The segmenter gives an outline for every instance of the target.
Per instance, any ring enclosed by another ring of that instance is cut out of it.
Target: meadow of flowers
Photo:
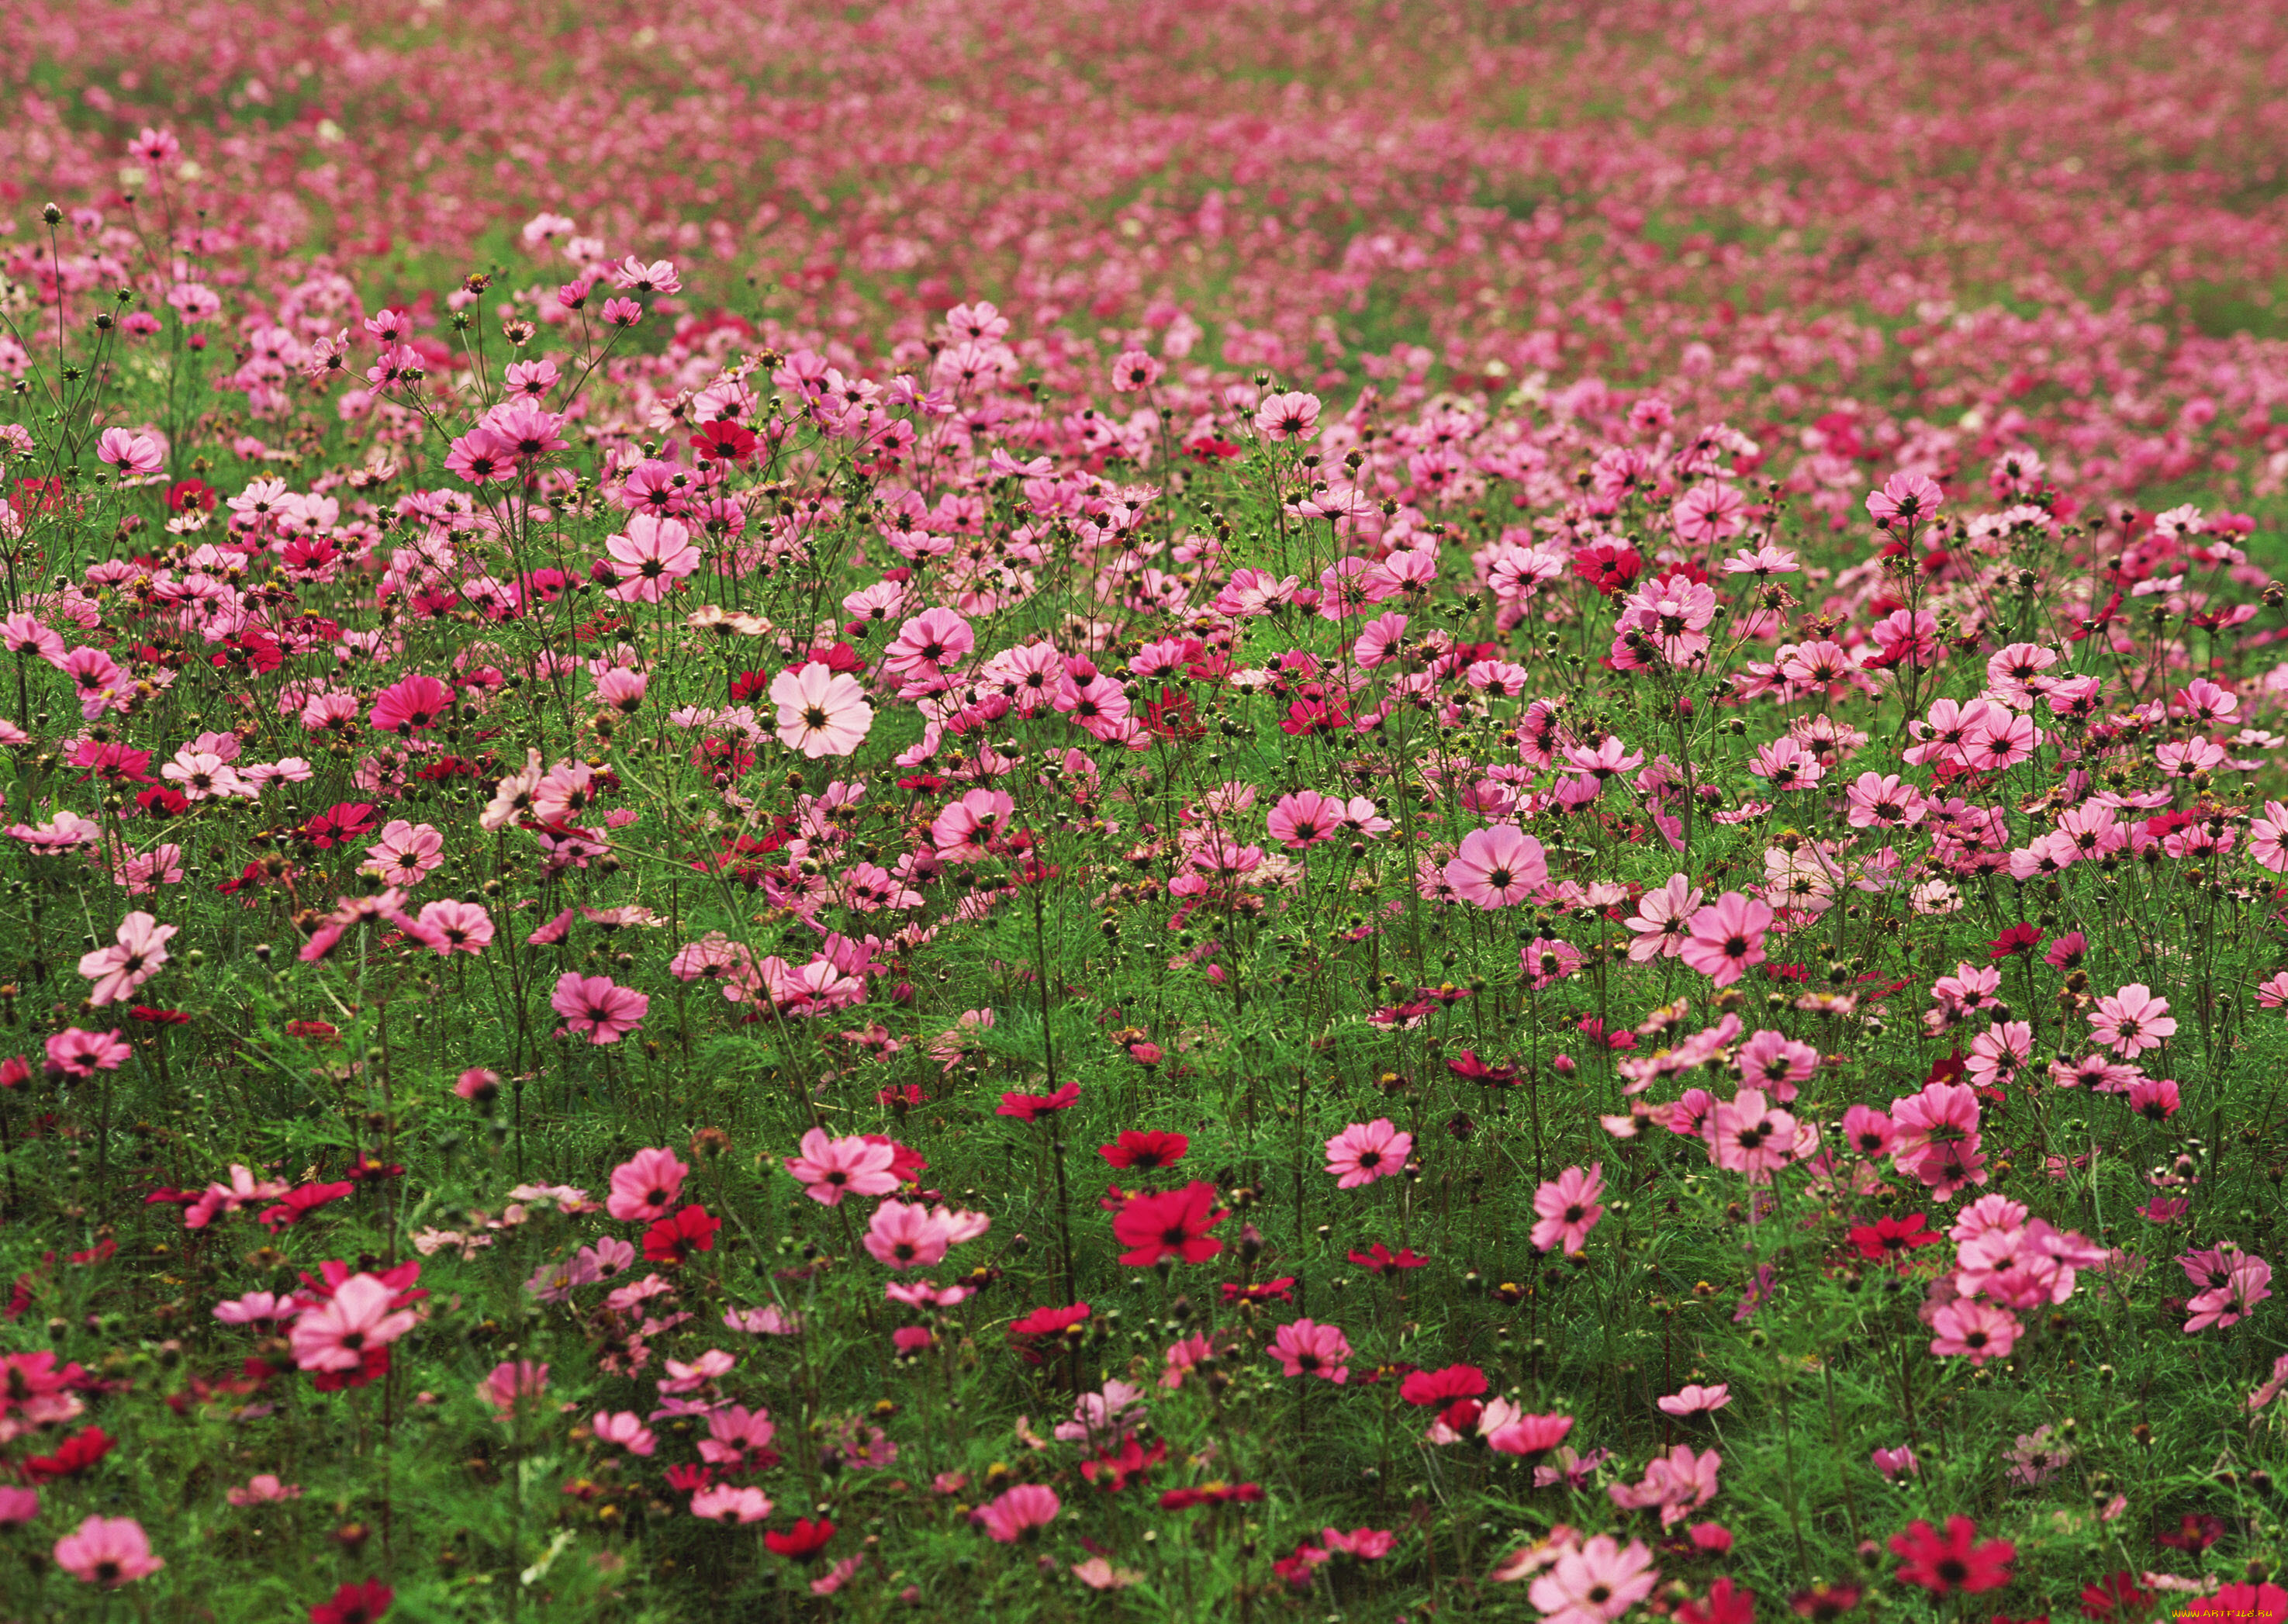
[[[11,99],[0,165],[0,1620],[2288,1620],[2288,1318],[2269,1286],[2288,1240],[2288,12],[2209,4],[1706,0],[605,5],[26,4],[0,17]]]

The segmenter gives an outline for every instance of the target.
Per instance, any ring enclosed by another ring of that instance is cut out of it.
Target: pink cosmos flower
[[[1673,1395],[1660,1398],[1656,1401],[1656,1406],[1663,1414],[1677,1417],[1712,1412],[1728,1406],[1730,1402],[1728,1384],[1710,1385],[1688,1384]]]
[[[377,730],[409,737],[413,733],[436,725],[452,710],[453,692],[444,682],[417,672],[380,690],[369,712],[369,724]]]
[[[1714,1164],[1727,1170],[1743,1173],[1751,1184],[1768,1184],[1773,1172],[1795,1160],[1799,1129],[1792,1113],[1768,1105],[1761,1089],[1742,1089],[1732,1102],[1717,1104],[1705,1128]]]
[[[551,1001],[551,1008],[566,1019],[568,1031],[584,1034],[596,1045],[614,1042],[640,1026],[648,1010],[648,995],[616,985],[608,977],[582,977],[576,971],[566,971],[560,977]]]
[[[1773,911],[1764,904],[1736,891],[1727,891],[1712,906],[1700,908],[1688,922],[1689,934],[1679,955],[1688,967],[1710,977],[1720,988],[1735,983],[1752,967],[1765,961],[1764,934],[1773,922]]]
[[[1283,795],[1267,816],[1267,833],[1275,839],[1292,849],[1301,850],[1332,837],[1342,825],[1346,804],[1340,800],[1312,789]]]
[[[108,1590],[139,1580],[162,1569],[166,1563],[152,1554],[147,1535],[136,1520],[130,1518],[106,1518],[91,1516],[83,1520],[75,1533],[58,1540],[52,1552],[56,1565],[80,1580]]]
[[[97,453],[100,461],[119,467],[123,475],[147,476],[157,473],[164,467],[166,452],[156,437],[116,427],[105,429],[99,440]]]
[[[2226,1256],[2222,1281],[2192,1297],[2187,1306],[2191,1311],[2184,1327],[2189,1335],[2213,1327],[2230,1327],[2272,1295],[2268,1287],[2272,1274],[2270,1264],[2260,1257],[2234,1250]],[[2199,1279],[2191,1266],[2187,1265],[2187,1273]]]
[[[401,818],[385,824],[377,843],[367,851],[378,867],[384,885],[401,887],[415,887],[443,862],[444,836],[433,826],[425,823],[416,825]]]
[[[1301,1319],[1280,1327],[1267,1351],[1282,1363],[1283,1375],[1291,1378],[1313,1374],[1339,1385],[1347,1382],[1347,1360],[1353,1350],[1342,1332],[1336,1327]]]
[[[165,945],[179,927],[159,924],[152,915],[137,910],[127,915],[116,929],[115,946],[85,954],[79,961],[79,973],[95,981],[88,1002],[97,1008],[126,997],[148,981],[169,959]]]
[[[2132,1059],[2147,1050],[2156,1049],[2177,1030],[2177,1021],[2168,1015],[2168,1001],[2153,995],[2144,984],[2130,984],[2098,1000],[2097,1013],[2091,1017],[2093,1040]]]
[[[593,1415],[591,1425],[594,1437],[600,1442],[617,1446],[640,1457],[648,1457],[655,1452],[657,1440],[651,1430],[632,1412],[607,1413],[599,1411]]]
[[[1013,1543],[1051,1524],[1060,1513],[1061,1502],[1053,1490],[1037,1485],[1022,1485],[1008,1490],[973,1516],[989,1537],[997,1542]]]
[[[797,670],[782,671],[772,681],[768,696],[777,707],[776,736],[790,749],[799,749],[807,757],[850,755],[867,736],[874,716],[856,679],[821,664],[808,664]]]
[[[1389,1120],[1378,1118],[1367,1124],[1352,1124],[1326,1142],[1327,1171],[1337,1177],[1339,1190],[1362,1186],[1402,1171],[1413,1146],[1413,1135],[1395,1129]]]
[[[1896,1131],[1891,1152],[1895,1168],[1917,1178],[1942,1196],[1950,1196],[1967,1184],[1983,1184],[1987,1178],[1981,1154],[1980,1113],[1976,1091],[1967,1084],[1932,1082],[1915,1096],[1894,1099],[1889,1115]]]
[[[1901,1446],[1895,1448],[1877,1448],[1871,1453],[1871,1463],[1887,1482],[1902,1476],[1919,1476],[1919,1462],[1910,1446]]]
[[[1541,843],[1511,825],[1499,825],[1470,832],[1462,842],[1459,853],[1444,866],[1444,876],[1458,898],[1489,910],[1510,906],[1524,900],[1548,881],[1548,871]]]
[[[117,1028],[105,1034],[73,1026],[52,1036],[45,1042],[46,1072],[52,1077],[83,1080],[98,1070],[116,1070],[132,1053],[131,1047],[123,1042]]]
[[[407,931],[443,957],[458,951],[479,955],[494,939],[495,927],[482,905],[454,899],[438,899],[425,904]]]
[[[328,1372],[358,1369],[367,1351],[385,1346],[415,1327],[417,1318],[411,1311],[392,1309],[396,1292],[369,1273],[360,1273],[345,1279],[329,1300],[305,1311],[295,1322],[289,1335],[298,1366],[304,1370]]]
[[[928,1208],[918,1203],[884,1201],[874,1212],[863,1243],[870,1255],[884,1264],[897,1270],[928,1268],[943,1259],[953,1240],[946,1225]]]
[[[644,1148],[611,1171],[606,1212],[616,1220],[651,1223],[667,1216],[679,1200],[683,1180],[691,1169],[667,1149]]]
[[[892,1168],[896,1153],[893,1144],[875,1143],[862,1136],[830,1137],[816,1128],[802,1136],[800,1155],[786,1159],[786,1169],[806,1186],[806,1192],[814,1200],[830,1207],[838,1205],[846,1194],[876,1196],[894,1193],[901,1183]]]
[[[957,665],[975,649],[975,634],[968,620],[953,610],[935,606],[903,622],[896,638],[883,655],[884,669],[912,682],[941,678],[948,666]]]
[[[521,1359],[500,1362],[477,1387],[478,1396],[504,1416],[513,1411],[520,1401],[536,1398],[546,1390],[549,1366]]]
[[[226,1493],[226,1501],[234,1507],[245,1508],[261,1504],[287,1501],[300,1498],[304,1493],[300,1485],[287,1485],[274,1474],[265,1473],[253,1475],[246,1485],[229,1488]]]
[[[1902,472],[1891,475],[1879,491],[1871,492],[1866,500],[1866,510],[1881,528],[1907,528],[1934,515],[1943,502],[1943,493],[1936,482],[1926,475]]]
[[[640,512],[631,516],[624,533],[608,538],[605,545],[618,581],[607,595],[624,602],[659,603],[669,586],[697,571],[702,558],[687,527],[677,519]]]
[[[2013,1316],[1990,1303],[1959,1297],[1937,1308],[1930,1322],[1937,1334],[1930,1344],[1930,1352],[1936,1357],[1967,1355],[1975,1367],[1990,1358],[2007,1357],[2022,1327]]]
[[[1531,1232],[1531,1242],[1538,1251],[1545,1252],[1561,1245],[1567,1255],[1578,1254],[1583,1248],[1586,1237],[1601,1219],[1603,1208],[1598,1204],[1602,1192],[1601,1163],[1594,1163],[1585,1172],[1577,1167],[1568,1168],[1555,1179],[1540,1184],[1533,1202],[1538,1218]]]
[[[1497,1412],[1504,1401],[1497,1400],[1481,1421],[1481,1430],[1489,1447],[1498,1453],[1536,1459],[1556,1448],[1571,1431],[1575,1418],[1562,1414]],[[1485,1423],[1490,1420],[1497,1423],[1490,1427]]]
[[[1636,1485],[1611,1484],[1607,1492],[1615,1505],[1623,1509],[1659,1508],[1664,1530],[1715,1497],[1721,1457],[1714,1448],[1697,1454],[1687,1444],[1674,1446],[1665,1456],[1655,1456],[1648,1463],[1644,1478]]]
[[[1259,405],[1253,419],[1257,432],[1266,439],[1279,441],[1310,440],[1317,434],[1322,404],[1317,396],[1299,392],[1269,394]]]
[[[1684,541],[1698,545],[1712,545],[1739,535],[1746,527],[1746,501],[1736,487],[1716,480],[1695,486],[1672,509],[1675,530]]]
[[[1561,1549],[1550,1569],[1533,1580],[1528,1600],[1545,1615],[1541,1624],[1611,1624],[1651,1594],[1660,1576],[1647,1546],[1634,1540],[1624,1549],[1611,1536],[1600,1534],[1579,1545]]]

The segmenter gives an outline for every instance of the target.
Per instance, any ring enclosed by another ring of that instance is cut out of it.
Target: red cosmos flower
[[[28,1458],[20,1462],[20,1471],[25,1482],[36,1485],[63,1478],[76,1478],[92,1468],[114,1448],[114,1440],[99,1426],[91,1426],[72,1435],[52,1454]]]
[[[677,1265],[686,1263],[692,1253],[712,1250],[715,1233],[722,1227],[721,1221],[709,1215],[702,1205],[682,1207],[674,1216],[654,1222],[646,1232],[643,1255],[647,1261]]]
[[[705,424],[692,436],[690,443],[702,457],[719,462],[741,463],[754,453],[759,439],[752,432],[730,420],[718,419]]]
[[[155,786],[139,792],[134,800],[146,816],[157,820],[163,820],[181,815],[187,812],[190,804],[187,799],[179,792],[168,788]]]
[[[1989,944],[1990,961],[1998,961],[2009,956],[2030,958],[2043,939],[2040,928],[2031,923],[2022,923],[2003,932]]]
[[[131,1006],[130,1018],[139,1022],[157,1025],[187,1025],[193,1018],[187,1011],[139,1005]]]
[[[1016,1092],[1005,1093],[996,1114],[1018,1118],[1029,1123],[1037,1121],[1045,1113],[1069,1108],[1076,1103],[1079,1094],[1078,1084],[1067,1084],[1049,1095],[1033,1095]]]
[[[1223,1302],[1227,1304],[1243,1302],[1259,1304],[1274,1301],[1292,1301],[1295,1277],[1279,1277],[1270,1280],[1245,1285],[1235,1282],[1224,1282],[1220,1287]]]
[[[1477,1397],[1488,1390],[1488,1380],[1482,1368],[1459,1363],[1436,1371],[1418,1370],[1407,1375],[1401,1386],[1401,1398],[1414,1406],[1442,1406],[1456,1398]]]
[[[1349,1261],[1386,1278],[1394,1278],[1402,1271],[1427,1266],[1428,1260],[1408,1248],[1402,1248],[1394,1256],[1385,1244],[1378,1240],[1367,1251],[1353,1250],[1347,1255]]]
[[[1884,1217],[1873,1224],[1851,1228],[1848,1238],[1863,1256],[1875,1261],[1941,1241],[1942,1234],[1924,1232],[1927,1216],[1918,1213],[1905,1218]]]
[[[1173,1165],[1187,1153],[1190,1143],[1188,1137],[1180,1133],[1131,1129],[1119,1132],[1115,1144],[1099,1146],[1099,1153],[1115,1168],[1154,1169]]]
[[[2085,1618],[2099,1620],[2142,1618],[2156,1598],[2155,1595],[2138,1587],[2135,1573],[2123,1569],[2101,1581],[2085,1586],[2080,1594],[2080,1611]],[[2252,1618],[2261,1616],[2252,1613],[2236,1615]]]
[[[181,512],[192,511],[212,511],[218,503],[218,493],[201,480],[194,478],[176,481],[170,486],[166,494],[167,505],[171,511]]]
[[[1132,1266],[1152,1266],[1169,1255],[1187,1263],[1201,1263],[1220,1253],[1222,1243],[1206,1233],[1229,1216],[1227,1209],[1212,1210],[1217,1187],[1204,1181],[1194,1181],[1180,1191],[1133,1196],[1113,1220],[1114,1237],[1129,1248],[1119,1260]]]
[[[1719,1578],[1705,1600],[1684,1602],[1675,1615],[1680,1624],[1755,1624],[1754,1593],[1736,1587],[1729,1577]]]
[[[1040,1307],[1010,1323],[1006,1333],[1019,1352],[1029,1363],[1039,1364],[1044,1355],[1036,1349],[1076,1330],[1091,1317],[1091,1306],[1084,1302],[1061,1308]]]
[[[393,1601],[393,1590],[377,1580],[361,1584],[346,1583],[339,1587],[330,1602],[313,1605],[309,1611],[310,1624],[373,1624],[388,1612]]]
[[[258,1221],[274,1233],[280,1228],[291,1224],[307,1213],[352,1194],[356,1187],[352,1181],[327,1184],[307,1184],[289,1192],[279,1205],[267,1208],[258,1215]]]
[[[330,849],[337,844],[347,844],[363,838],[371,832],[371,823],[376,809],[372,804],[339,803],[307,820],[301,829],[302,838],[319,850]]]
[[[1145,708],[1145,725],[1148,732],[1159,737],[1184,740],[1196,740],[1205,736],[1206,729],[1196,718],[1195,704],[1190,695],[1163,685],[1158,700],[1148,701]]]
[[[1217,462],[1229,459],[1239,455],[1241,448],[1238,445],[1214,436],[1203,435],[1186,442],[1184,450],[1200,463],[1211,465]]]
[[[2157,1541],[2161,1546],[2191,1552],[2205,1551],[2220,1538],[2224,1531],[2224,1524],[2213,1516],[2189,1514],[2182,1515],[2180,1525],[2175,1531],[2157,1535]]]
[[[1234,1502],[1248,1503],[1259,1502],[1266,1497],[1260,1485],[1251,1483],[1234,1485],[1219,1482],[1212,1482],[1200,1486],[1170,1490],[1161,1496],[1158,1502],[1161,1509],[1166,1510],[1181,1510],[1203,1505],[1218,1505]]]
[[[798,1518],[790,1530],[784,1533],[767,1531],[763,1536],[766,1547],[775,1554],[799,1562],[814,1558],[832,1539],[837,1526],[828,1519]]]
[[[2015,1555],[2014,1542],[2000,1539],[1978,1543],[1974,1521],[1965,1516],[1950,1517],[1943,1535],[1928,1522],[1919,1518],[1888,1541],[1890,1550],[1902,1559],[1896,1576],[1903,1582],[1921,1586],[1935,1595],[1972,1594],[2002,1588],[2011,1582],[2009,1565]]]
[[[1490,1087],[1508,1087],[1519,1081],[1519,1072],[1513,1063],[1490,1065],[1479,1058],[1473,1050],[1465,1049],[1458,1058],[1448,1060],[1449,1071],[1456,1076]]]
[[[684,1464],[670,1468],[664,1475],[667,1487],[679,1492],[695,1492],[710,1486],[712,1482],[712,1470],[703,1465]]]
[[[1338,701],[1299,699],[1290,704],[1286,715],[1279,724],[1283,732],[1294,736],[1333,733],[1349,727],[1350,717]]]
[[[1596,588],[1602,596],[1611,597],[1623,590],[1641,574],[1644,561],[1633,549],[1610,543],[1600,543],[1577,551],[1573,557],[1574,574]]]
[[[1107,1493],[1117,1493],[1140,1481],[1153,1468],[1164,1462],[1167,1454],[1165,1441],[1156,1441],[1148,1452],[1143,1450],[1133,1438],[1128,1438],[1117,1453],[1101,1452],[1096,1459],[1083,1462],[1081,1469],[1084,1478]]]
[[[1822,1586],[1795,1593],[1790,1598],[1791,1608],[1799,1615],[1826,1624],[1856,1609],[1862,1596],[1861,1588],[1848,1585]]]

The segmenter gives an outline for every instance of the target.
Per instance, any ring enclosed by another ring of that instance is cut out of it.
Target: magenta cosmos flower
[[[1567,1168],[1556,1179],[1541,1184],[1533,1200],[1537,1217],[1529,1238],[1537,1249],[1544,1253],[1561,1245],[1567,1255],[1580,1253],[1587,1235],[1601,1218],[1601,1162],[1585,1171],[1577,1167]]]
[[[559,978],[550,1007],[567,1020],[566,1031],[584,1034],[598,1045],[614,1042],[640,1025],[647,1011],[648,995],[618,986],[607,977],[582,977],[574,971],[567,971]]]
[[[1367,1124],[1352,1124],[1326,1142],[1327,1159],[1326,1170],[1337,1177],[1339,1189],[1360,1187],[1402,1171],[1413,1146],[1412,1134],[1396,1129],[1388,1119],[1377,1119]]]
[[[148,1541],[139,1523],[132,1518],[106,1518],[90,1516],[80,1525],[75,1533],[58,1540],[52,1553],[56,1565],[82,1581],[109,1589],[139,1580],[163,1568],[164,1561],[152,1554]]]
[[[1347,1360],[1353,1350],[1339,1327],[1302,1319],[1280,1327],[1267,1352],[1281,1362],[1286,1377],[1316,1376],[1339,1385],[1347,1382]]]
[[[815,1128],[803,1135],[798,1155],[786,1159],[786,1169],[801,1183],[811,1198],[825,1205],[838,1206],[845,1194],[876,1196],[894,1193],[900,1183],[892,1168],[896,1153],[892,1144],[873,1144],[860,1135],[832,1138]]]
[[[1459,899],[1490,910],[1520,903],[1549,880],[1543,846],[1513,826],[1501,825],[1471,832],[1463,841],[1458,854],[1445,865],[1444,876]]]
[[[1702,908],[1688,920],[1688,934],[1679,955],[1688,967],[1708,976],[1720,987],[1736,983],[1750,967],[1765,961],[1764,934],[1774,920],[1771,908],[1736,891],[1727,891],[1713,904]]]
[[[129,913],[117,928],[115,945],[83,955],[79,963],[79,972],[96,983],[89,996],[90,1004],[98,1008],[129,995],[152,978],[169,958],[165,945],[179,927],[159,924],[152,915],[139,911]]]
[[[818,664],[809,664],[798,670],[782,671],[772,682],[768,695],[777,707],[776,733],[782,743],[811,757],[850,755],[867,736],[874,714],[855,678]]]
[[[2149,1050],[2156,1048],[2177,1030],[2177,1021],[2168,1014],[2168,1001],[2154,996],[2144,984],[2128,984],[2115,994],[2098,999],[2097,1013],[2092,1017],[2093,1039],[2128,1058]]]

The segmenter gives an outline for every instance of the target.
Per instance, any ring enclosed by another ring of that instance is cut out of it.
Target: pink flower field
[[[1068,3],[26,4],[0,20],[0,1621],[392,1624],[946,1620],[2007,1624],[2288,1618],[2288,1319],[2270,1287],[2288,1213],[2288,9],[2152,0]]]

